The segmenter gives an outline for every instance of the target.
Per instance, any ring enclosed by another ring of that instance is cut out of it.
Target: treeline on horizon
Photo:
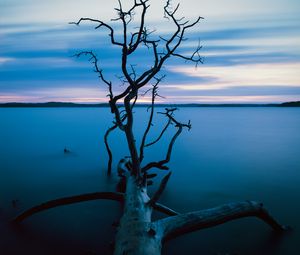
[[[275,103],[271,104],[258,104],[254,103],[252,104],[246,103],[248,104],[240,103],[233,103],[223,104],[225,103],[219,104],[203,104],[199,103],[183,104],[163,104],[159,103],[155,105],[158,107],[263,107],[300,107],[300,101],[296,101],[294,102]],[[84,103],[61,102],[32,103],[23,103],[13,102],[11,103],[0,103],[0,107],[109,107],[109,103],[90,103],[92,104]],[[136,107],[147,107],[151,104],[140,103],[142,104],[136,104]]]

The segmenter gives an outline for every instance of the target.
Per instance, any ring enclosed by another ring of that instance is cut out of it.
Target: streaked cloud
[[[300,62],[298,63],[283,63],[261,64],[248,64],[229,66],[213,66],[197,68],[185,66],[177,66],[169,67],[170,71],[183,74],[183,75],[195,77],[208,77],[215,81],[212,83],[205,84],[205,82],[199,85],[187,85],[183,84],[177,87],[183,90],[193,90],[197,88],[201,89],[202,86],[217,88],[231,87],[244,85],[247,86],[262,86],[275,85],[282,86],[283,84],[289,86],[300,86],[300,78],[299,74],[300,66]]]
[[[0,65],[2,65],[9,62],[14,61],[14,58],[4,57],[0,57]]]
[[[270,0],[229,0],[221,2],[216,0],[186,0],[181,2],[181,7],[178,13],[192,19],[199,15],[205,16],[205,20],[192,30],[179,53],[190,54],[200,38],[203,46],[202,54],[204,58],[204,64],[197,69],[181,60],[170,60],[162,71],[168,75],[161,87],[162,92],[166,97],[165,102],[190,102],[251,102],[275,102],[288,101],[293,99],[300,100],[300,71],[300,21],[298,17],[300,2],[296,0],[274,0],[270,5]],[[56,0],[50,1],[28,0],[2,0],[0,4],[0,50],[0,101],[10,100],[21,101],[27,100],[40,101],[81,101],[87,102],[106,100],[106,87],[100,84],[97,77],[92,71],[92,67],[87,58],[77,59],[70,57],[76,52],[82,50],[94,50],[107,77],[114,82],[117,92],[123,88],[116,76],[120,75],[120,48],[110,46],[107,30],[95,30],[92,24],[86,23],[79,27],[68,25],[68,21],[73,21],[85,16],[103,19],[108,22],[115,13],[114,8],[118,1],[91,0],[87,1]],[[162,18],[164,1],[152,0],[147,19],[150,28],[155,28],[158,34],[168,37],[174,29],[170,22]],[[141,50],[132,58],[139,74],[153,63],[151,51]],[[121,29],[116,25],[117,36]],[[146,96],[142,101],[148,101]],[[125,5],[131,2],[126,0]],[[136,25],[139,20],[135,18]]]
[[[39,88],[35,90],[28,91],[26,90],[24,91],[6,92],[0,94],[0,103],[9,102],[47,102],[51,101],[60,102],[80,102],[103,103],[107,102],[106,97],[106,93],[96,88],[86,87],[82,86],[81,88],[63,88],[65,87],[57,88],[50,88],[52,87],[44,88]]]
[[[168,101],[172,103],[187,103],[185,102],[194,103],[247,103],[267,103],[282,102],[287,100],[290,101],[294,101],[298,100],[299,96],[292,95],[288,96],[260,96],[262,95],[256,96],[204,96],[198,95],[200,96],[180,96],[178,97],[174,96],[170,96],[168,97]]]

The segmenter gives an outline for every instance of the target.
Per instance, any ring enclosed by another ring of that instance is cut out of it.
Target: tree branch
[[[229,221],[241,218],[248,217],[257,217],[259,218],[268,224],[276,231],[282,231],[287,228],[278,223],[268,212],[263,206],[262,204],[254,201],[247,201],[245,202],[231,203],[219,206],[214,208],[193,212],[182,214],[175,216],[162,219],[157,221],[157,224],[162,227],[163,235],[163,240],[168,240],[181,235],[198,230],[211,227],[225,223]]]
[[[122,71],[131,88],[133,88],[135,83],[133,81],[128,73],[127,68],[127,58],[129,54],[128,55],[127,38],[127,28],[128,24],[126,21],[126,16],[129,15],[131,15],[124,11],[123,11],[121,2],[122,1],[118,0],[119,4],[119,9],[115,9],[118,11],[119,17],[119,21],[120,19],[123,25],[123,39],[122,56],[122,60],[121,65]]]
[[[175,53],[176,50],[180,45],[184,38],[185,32],[190,28],[196,25],[204,17],[198,17],[195,22],[189,23],[188,21],[181,23],[179,22],[183,19],[176,19],[175,14],[179,7],[178,4],[173,12],[169,10],[170,6],[170,0],[168,0],[164,6],[165,16],[169,19],[171,19],[177,28],[169,40],[164,39],[165,43],[166,42],[165,46],[167,53],[162,53],[157,64],[152,68],[144,72],[136,81],[139,85],[137,86],[140,88],[146,84],[160,71],[165,61],[171,56],[175,56],[180,57],[193,62],[196,62],[196,66],[200,62],[202,63],[202,57],[195,58],[201,48],[198,47],[191,57],[186,57],[180,54]],[[156,53],[158,59],[158,54],[156,51]],[[176,43],[176,38],[178,39]]]
[[[89,59],[94,65],[96,74],[97,73],[98,73],[98,77],[108,86],[109,94],[110,99],[113,98],[112,85],[111,81],[106,80],[103,74],[103,70],[99,68],[98,63],[99,62],[97,56],[91,51],[83,51],[73,55],[78,58],[82,56],[83,55],[87,56],[90,55],[90,59]]]
[[[198,46],[195,50],[190,57],[185,56],[181,54],[175,53],[174,52],[170,55],[181,58],[187,61],[194,62],[196,67],[197,67],[199,63],[203,64],[203,59],[200,55],[200,53],[199,53],[202,48],[199,41],[199,45]]]
[[[138,98],[138,94],[136,94],[134,98],[133,103],[131,105],[131,110],[133,110],[133,109],[136,104]]]
[[[105,23],[102,21],[96,19],[88,18],[81,18],[76,22],[71,22],[68,24],[74,24],[78,26],[79,26],[82,21],[89,21],[93,22],[98,23],[100,24],[96,26],[95,29],[97,29],[101,27],[107,27],[105,28],[109,29],[110,33],[109,35],[111,39],[111,43],[115,45],[122,46],[123,48],[124,44],[116,41],[114,37],[114,32],[113,28],[109,25]]]
[[[138,32],[133,34],[131,40],[130,44],[129,45],[128,55],[129,55],[135,51],[138,46],[140,42],[140,40],[142,36],[144,27],[145,17],[146,12],[149,6],[148,6],[145,4],[149,1],[147,0],[145,1],[141,1],[139,5],[140,5],[144,6],[143,7],[142,13],[141,16],[141,20]],[[137,38],[135,42],[134,44],[133,42],[134,38],[137,34]],[[138,5],[135,1],[135,6],[132,8],[134,8]]]
[[[109,159],[108,158],[107,173],[109,175],[111,175],[112,165],[112,160],[113,158],[111,150],[108,143],[108,137],[110,133],[111,132],[117,128],[118,126],[116,123],[115,125],[107,129],[107,130],[104,136],[104,141],[108,155]]]
[[[164,134],[171,123],[172,122],[171,119],[168,119],[168,121],[164,128],[162,130],[159,136],[153,141],[145,145],[145,147],[148,147],[154,145],[156,143],[162,138],[163,134]]]
[[[83,194],[80,195],[62,198],[51,200],[31,208],[25,211],[16,217],[13,221],[15,223],[19,223],[32,215],[55,207],[62,206],[70,204],[78,203],[88,201],[100,199],[104,199],[113,200],[117,201],[122,202],[124,198],[124,194],[123,193],[111,192],[97,192],[93,193]]]
[[[190,121],[186,124],[178,122],[173,116],[173,112],[178,108],[172,108],[170,109],[166,108],[166,112],[164,113],[160,113],[166,115],[175,125],[178,129],[177,131],[172,138],[169,144],[167,152],[165,159],[162,160],[157,162],[151,162],[142,168],[142,171],[146,171],[152,168],[158,168],[164,170],[169,170],[167,169],[169,168],[164,165],[170,161],[170,160],[174,144],[178,136],[179,136],[183,129],[183,127],[187,127],[190,131],[191,125]]]
[[[158,211],[162,213],[164,213],[170,216],[174,216],[179,214],[179,213],[168,207],[164,205],[159,203],[154,203],[156,204],[152,205],[153,208]]]
[[[162,180],[158,189],[153,196],[149,201],[148,204],[151,206],[155,205],[155,204],[159,199],[165,189],[171,174],[171,172],[169,172]]]
[[[140,161],[141,163],[144,157],[144,149],[147,136],[151,128],[153,119],[154,112],[154,108],[155,100],[156,96],[158,95],[157,92],[158,85],[165,76],[165,75],[161,77],[156,79],[156,83],[153,85],[152,92],[150,111],[150,114],[147,126],[145,131],[143,135],[140,147]]]
[[[121,130],[124,130],[123,119],[122,121],[118,107],[116,103],[120,96],[114,97],[112,89],[112,83],[106,79],[105,78],[103,74],[103,70],[99,68],[98,63],[98,59],[96,55],[91,51],[83,51],[74,55],[75,57],[79,57],[83,55],[87,56],[89,55],[91,56],[90,60],[94,65],[96,74],[97,73],[98,73],[98,77],[108,86],[108,92],[109,90],[108,97],[110,98],[109,103],[111,110],[111,112],[115,114],[116,123]],[[130,90],[130,86],[122,93],[124,94],[128,93]]]
[[[132,128],[133,126],[133,115],[132,108],[130,102],[133,99],[137,96],[137,91],[133,88],[124,99],[124,105],[127,116],[127,122],[124,129],[126,136],[132,162],[133,168],[131,173],[139,179],[140,179],[141,175],[140,163],[138,154],[136,146],[136,141],[133,132]]]

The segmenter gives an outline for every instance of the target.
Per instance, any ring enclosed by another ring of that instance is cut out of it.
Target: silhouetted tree
[[[116,33],[111,25],[100,20],[87,17],[73,23],[79,25],[83,22],[88,21],[96,24],[96,29],[104,29],[108,30],[111,43],[121,49],[120,59],[122,74],[121,79],[125,86],[122,92],[115,94],[113,83],[105,77],[103,71],[98,64],[98,59],[95,53],[91,51],[83,51],[75,55],[79,57],[84,55],[89,56],[100,79],[107,86],[110,109],[114,117],[113,125],[106,131],[104,139],[109,158],[108,165],[108,174],[112,173],[112,153],[108,141],[109,134],[116,129],[120,129],[126,137],[130,157],[120,160],[116,171],[120,178],[121,187],[118,192],[99,192],[52,200],[32,208],[15,218],[14,222],[20,222],[35,213],[55,207],[85,201],[99,199],[107,199],[119,201],[123,204],[123,213],[117,231],[114,250],[115,255],[133,254],[140,255],[160,255],[163,242],[183,234],[221,224],[236,219],[253,216],[261,219],[271,226],[275,231],[281,231],[285,228],[276,222],[264,208],[262,204],[254,201],[231,203],[204,210],[186,213],[180,213],[158,202],[160,197],[167,185],[171,172],[165,175],[161,182],[157,191],[149,198],[147,191],[147,187],[152,181],[156,174],[150,174],[149,170],[154,168],[169,171],[167,164],[170,160],[174,143],[183,130],[192,128],[190,122],[184,123],[177,120],[174,115],[176,108],[166,108],[162,113],[166,118],[166,124],[154,141],[147,143],[147,137],[152,126],[155,102],[158,95],[158,85],[165,76],[158,76],[163,66],[170,57],[179,58],[199,64],[203,61],[199,54],[201,46],[197,46],[195,50],[191,56],[181,55],[177,50],[185,38],[185,33],[203,18],[199,16],[193,23],[182,18],[176,18],[179,3],[175,8],[171,8],[170,0],[166,1],[164,8],[164,15],[175,27],[175,32],[168,38],[159,37],[159,39],[153,40],[151,35],[153,31],[148,30],[145,24],[145,16],[149,7],[148,0],[135,0],[128,10],[123,9],[121,1],[118,0],[119,5],[116,9],[118,16],[111,21],[121,22],[123,28],[121,39],[117,40]],[[140,90],[153,81],[152,87],[145,93],[151,93],[151,102],[148,122],[138,147],[133,129],[134,119],[133,110],[137,100],[141,94]],[[143,162],[145,156],[144,149],[159,142],[166,131],[172,125],[177,129],[169,142],[166,154],[162,159],[145,164]],[[150,68],[140,74],[129,60],[129,56],[135,53],[140,47],[146,47],[152,52],[153,60]],[[136,9],[140,9],[139,26],[136,30],[130,33],[130,24],[135,14]],[[157,210],[168,215],[168,217],[153,221],[151,217],[153,210]]]

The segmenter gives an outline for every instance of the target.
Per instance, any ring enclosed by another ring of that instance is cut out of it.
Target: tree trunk
[[[142,187],[136,183],[136,179],[132,176],[127,176],[126,191],[124,201],[124,212],[121,218],[115,241],[115,248],[114,255],[156,255],[161,254],[161,238],[156,235],[156,224],[151,222],[152,209],[150,205],[148,205],[149,199],[146,188]]]
[[[127,172],[125,177],[126,179],[126,189],[125,193],[109,192],[98,192],[52,200],[29,209],[14,219],[14,223],[19,223],[31,216],[42,211],[56,207],[81,202],[99,199],[107,199],[119,201],[123,204],[123,213],[117,231],[115,240],[114,255],[160,255],[163,242],[178,236],[198,230],[215,226],[229,221],[247,217],[256,217],[262,220],[276,231],[281,232],[287,228],[279,224],[268,212],[261,203],[250,201],[231,203],[208,209],[180,214],[165,206],[155,202],[148,197],[146,186],[140,183],[139,179]],[[153,208],[170,216],[153,222],[151,218]]]
[[[161,239],[157,239],[155,236],[155,230],[151,221],[152,209],[147,203],[150,200],[147,194],[147,191],[145,187],[141,187],[137,183],[135,176],[127,176],[126,191],[124,201],[124,212],[121,218],[116,237],[116,242],[114,255],[152,255],[161,253]]]
[[[156,221],[152,221],[151,217],[152,213],[152,208],[156,208],[157,205],[153,206],[150,199],[147,194],[147,189],[139,184],[134,176],[127,176],[126,191],[124,198],[124,211],[119,224],[115,241],[115,248],[114,255],[157,255],[161,254],[162,243],[175,237],[198,230],[215,226],[234,220],[246,217],[255,217],[261,219],[277,232],[287,229],[276,221],[263,206],[263,204],[254,201],[250,201],[231,203],[208,209],[198,211],[179,214],[166,207],[166,213],[172,216]]]

